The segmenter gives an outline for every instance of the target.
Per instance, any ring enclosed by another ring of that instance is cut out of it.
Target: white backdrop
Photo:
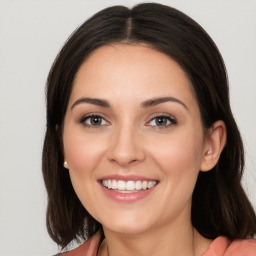
[[[108,1],[99,0],[0,0],[0,256],[16,255],[23,256],[51,255],[57,252],[57,248],[47,235],[45,224],[46,195],[41,174],[41,153],[44,134],[45,115],[44,88],[47,74],[53,61],[61,46],[74,29],[91,15],[103,8],[111,5],[120,4],[131,6],[141,1],[108,0]],[[256,202],[256,77],[256,0],[221,0],[217,1],[205,0],[165,0],[157,2],[171,5],[186,13],[200,23],[213,38],[222,53],[227,66],[230,81],[231,99],[233,110],[245,142],[246,154],[246,174],[244,180],[244,186],[256,209]]]

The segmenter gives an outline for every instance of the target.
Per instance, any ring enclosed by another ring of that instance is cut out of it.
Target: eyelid
[[[80,117],[78,121],[79,123],[88,128],[96,129],[104,127],[104,126],[108,126],[110,123],[107,118],[103,114],[99,113],[90,113],[86,114]],[[86,119],[92,118],[95,117],[99,117],[103,119],[108,124],[98,125],[90,125],[85,123]]]
[[[164,113],[158,113],[150,117],[149,121],[146,122],[146,126],[149,126],[159,128],[167,128],[174,125],[178,125],[176,124],[178,123],[176,118],[172,115]],[[158,117],[161,117],[166,118],[171,122],[170,124],[161,126],[153,125],[149,125],[150,122],[156,118]]]
[[[77,122],[88,128],[96,129],[101,128],[102,128],[105,126],[109,126],[111,123],[105,115],[101,113],[96,112],[92,112],[81,116]],[[167,128],[171,126],[177,125],[177,119],[172,115],[165,113],[155,113],[155,114],[150,116],[150,118],[148,118],[148,120],[145,125],[148,126],[155,128]],[[86,119],[92,118],[93,117],[99,117],[103,119],[106,123],[107,124],[93,125],[87,124],[85,123]],[[169,120],[170,124],[164,125],[150,125],[149,123],[157,117],[161,117],[166,118]]]

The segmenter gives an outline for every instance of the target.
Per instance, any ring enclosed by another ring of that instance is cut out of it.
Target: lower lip
[[[108,189],[105,187],[100,183],[100,185],[104,193],[113,200],[119,202],[134,202],[142,199],[146,197],[152,193],[157,185],[149,189],[145,190],[141,190],[137,192],[131,193],[124,193],[118,192],[114,190]]]

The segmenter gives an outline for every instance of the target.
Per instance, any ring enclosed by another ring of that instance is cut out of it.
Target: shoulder
[[[202,255],[205,256],[256,256],[256,241],[255,239],[251,239],[235,240],[231,241],[226,237],[217,237],[212,243],[209,249]]]
[[[226,254],[232,256],[230,255],[239,256],[256,256],[256,240],[254,239],[247,239],[243,240],[236,240],[231,243],[227,249],[227,250]]]
[[[97,254],[98,249],[101,237],[101,235],[99,232],[93,236],[88,240],[78,247],[70,251],[65,252],[57,254],[56,256],[96,256]]]

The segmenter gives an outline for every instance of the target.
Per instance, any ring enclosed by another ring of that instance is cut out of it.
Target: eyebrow
[[[167,102],[173,102],[181,104],[187,111],[188,109],[188,107],[180,100],[176,98],[172,97],[159,97],[157,98],[149,99],[141,103],[142,108],[146,108],[158,105],[159,104]],[[71,107],[71,110],[77,105],[81,103],[87,103],[102,107],[106,108],[110,108],[111,107],[109,102],[106,100],[94,98],[84,97],[82,98],[80,98],[73,103]]]
[[[81,103],[87,103],[95,105],[106,108],[110,108],[110,105],[108,101],[100,99],[94,98],[82,97],[84,98],[81,98],[77,100],[72,104],[71,109],[71,110],[77,105]]]
[[[181,104],[187,111],[188,109],[188,108],[185,103],[184,103],[180,100],[176,98],[172,97],[157,97],[159,98],[155,98],[147,100],[143,102],[142,102],[141,106],[145,108],[155,106],[162,103],[169,102],[173,102]]]

